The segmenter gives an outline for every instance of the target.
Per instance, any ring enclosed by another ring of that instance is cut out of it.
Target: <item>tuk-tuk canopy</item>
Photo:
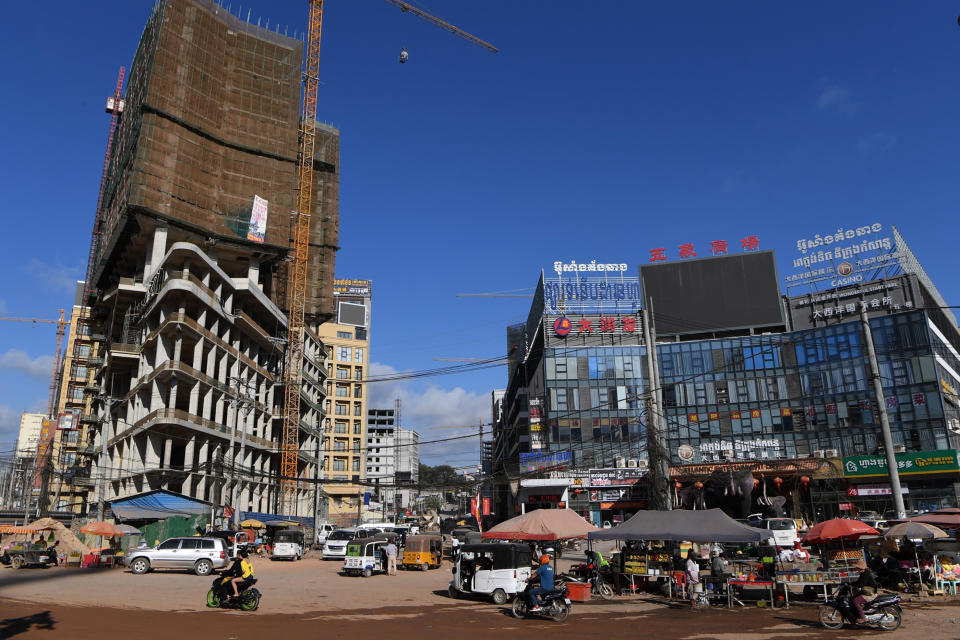
[[[373,555],[378,548],[386,546],[389,542],[387,539],[368,538],[366,539],[355,539],[349,542],[346,549],[346,555],[351,556],[362,556]]]
[[[430,552],[431,545],[436,546],[443,543],[440,534],[423,534],[419,535],[408,536],[404,545],[404,552]]]
[[[298,542],[302,543],[304,539],[304,535],[303,531],[296,529],[279,530],[274,537],[274,542]]]
[[[484,555],[492,558],[493,564],[492,569],[508,569],[531,565],[531,551],[529,546],[524,544],[496,543],[481,543],[479,544],[468,544],[460,547],[461,558],[465,554]]]

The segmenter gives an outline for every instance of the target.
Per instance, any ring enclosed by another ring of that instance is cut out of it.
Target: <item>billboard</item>
[[[372,287],[372,282],[368,280],[350,279],[334,279],[333,286],[334,295],[346,295],[367,296],[371,295]]]
[[[776,267],[772,250],[673,262],[646,264],[639,268],[645,307],[652,303],[657,335],[674,335],[703,333],[718,330],[764,327],[784,324]]]
[[[268,211],[268,201],[260,196],[255,195],[251,213],[247,237],[248,240],[264,243],[267,225]]]
[[[346,302],[339,302],[337,324],[365,327],[367,324],[366,309],[366,305]]]
[[[521,468],[526,471],[536,471],[540,469],[560,466],[572,463],[572,453],[569,451],[559,451],[552,453],[543,452],[525,453],[519,453],[519,460]]]
[[[622,487],[629,486],[634,484],[647,475],[647,470],[643,468],[600,468],[600,469],[589,469],[589,486],[594,487]],[[603,500],[615,499],[604,497]]]

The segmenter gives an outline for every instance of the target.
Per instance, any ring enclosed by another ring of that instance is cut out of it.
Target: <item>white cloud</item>
[[[22,271],[37,280],[46,288],[53,291],[74,294],[78,279],[82,278],[81,269],[75,266],[51,265],[33,258],[22,267]]]
[[[859,104],[854,101],[851,92],[848,88],[841,86],[835,85],[826,88],[822,90],[818,98],[817,103],[818,108],[823,109],[831,109],[850,114],[857,112],[859,109]]]
[[[479,463],[479,442],[475,435],[481,422],[489,425],[491,412],[490,394],[470,392],[459,386],[447,390],[433,383],[428,383],[426,387],[414,388],[409,380],[369,383],[368,408],[394,408],[396,398],[401,399],[401,426],[415,430],[419,433],[421,442],[465,436],[459,439],[420,447],[421,462],[433,465],[449,463],[454,466]],[[379,363],[370,363],[370,377],[374,378],[399,373],[393,367]],[[455,429],[438,427],[460,427]]]
[[[52,372],[53,362],[53,356],[40,356],[31,359],[27,353],[17,349],[11,349],[0,355],[0,370],[11,370],[20,372],[41,380],[49,380]]]
[[[897,137],[882,131],[870,135],[860,139],[857,144],[858,151],[864,156],[869,156],[881,154],[884,151],[893,147],[897,142]]]
[[[19,433],[20,417],[20,412],[16,411],[10,407],[5,405],[0,405],[0,457],[8,452],[13,450]]]

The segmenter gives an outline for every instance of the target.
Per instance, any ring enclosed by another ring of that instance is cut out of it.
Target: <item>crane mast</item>
[[[290,273],[287,359],[285,373],[285,396],[281,450],[281,504],[285,514],[296,514],[300,410],[300,389],[302,381],[302,368],[305,322],[305,305],[313,183],[313,163],[316,137],[315,126],[318,92],[320,43],[322,26],[323,0],[310,0],[307,43],[305,55],[298,157],[298,181],[293,234],[292,261]]]
[[[301,414],[300,395],[304,342],[306,285],[308,266],[310,225],[312,209],[313,169],[319,76],[319,63],[323,10],[323,0],[309,0],[309,14],[302,86],[302,109],[299,134],[297,190],[291,249],[291,265],[288,271],[288,337],[284,387],[283,426],[282,431],[279,505],[286,515],[295,515],[298,486],[298,458],[300,418]],[[498,52],[496,47],[436,17],[401,0],[386,0],[397,7],[490,51]]]

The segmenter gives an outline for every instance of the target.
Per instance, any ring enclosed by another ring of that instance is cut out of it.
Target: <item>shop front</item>
[[[567,508],[568,492],[571,479],[525,479],[520,481],[517,499],[518,513],[526,513],[537,509],[552,508]]]
[[[905,509],[909,511],[929,511],[958,505],[957,489],[960,482],[960,463],[957,450],[947,449],[913,452],[896,453],[896,459]],[[832,495],[820,495],[818,502],[835,505],[837,514],[855,516],[864,512],[873,512],[885,517],[893,517],[893,497],[888,475],[886,458],[879,456],[851,456],[842,459],[842,471],[847,487],[833,489]]]
[[[627,520],[639,510],[647,508],[648,496],[647,473],[645,468],[606,468],[604,469],[590,469],[589,474],[588,485],[585,490],[588,496],[590,507],[590,521],[597,526],[604,527],[615,526]]]

